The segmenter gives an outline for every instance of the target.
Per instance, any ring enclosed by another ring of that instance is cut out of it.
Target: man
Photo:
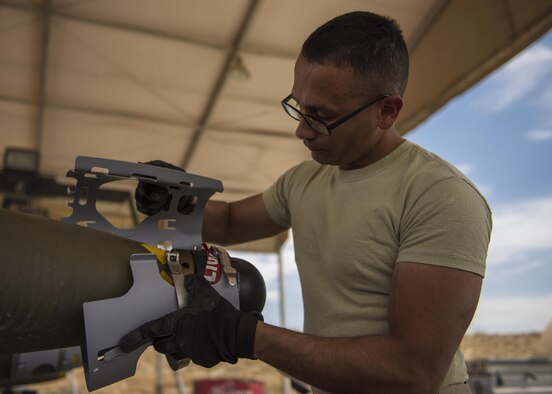
[[[296,135],[311,152],[312,159],[289,170],[266,192],[234,203],[209,202],[204,215],[204,240],[218,244],[234,244],[270,236],[292,227],[305,307],[304,334],[269,325],[233,308],[196,277],[187,278],[192,306],[145,325],[123,339],[121,346],[129,351],[142,341],[153,338],[156,349],[179,358],[188,357],[206,367],[221,361],[236,362],[239,357],[257,358],[318,388],[315,392],[400,393],[469,393],[466,370],[459,345],[475,311],[479,297],[491,227],[491,213],[483,197],[461,173],[445,161],[402,138],[394,126],[402,107],[408,72],[408,53],[399,27],[393,20],[366,12],[353,12],[336,18],[321,26],[305,41],[295,66],[295,77],[291,94],[281,102],[287,113],[299,122]],[[138,203],[147,206],[148,196],[139,196]]]

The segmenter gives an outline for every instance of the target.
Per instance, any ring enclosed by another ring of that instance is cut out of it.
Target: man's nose
[[[296,137],[302,140],[311,139],[315,137],[318,133],[311,128],[307,123],[303,117],[299,122],[295,132]]]

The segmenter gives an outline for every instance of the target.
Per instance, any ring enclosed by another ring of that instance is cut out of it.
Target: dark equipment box
[[[466,362],[470,378],[469,381],[473,394],[552,394],[552,358],[528,358],[526,359],[484,359],[468,361]]]

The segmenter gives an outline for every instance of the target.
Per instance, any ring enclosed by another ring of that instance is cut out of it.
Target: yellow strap
[[[141,244],[141,246],[148,250],[151,253],[156,255],[158,261],[162,264],[166,264],[165,257],[165,251],[159,248],[146,244]]]
[[[164,270],[169,268],[166,265],[165,251],[159,248],[146,244],[141,244],[142,248],[143,247],[151,253],[156,255],[157,260],[160,262],[161,266],[160,276],[168,283],[173,286],[175,286],[171,276]]]

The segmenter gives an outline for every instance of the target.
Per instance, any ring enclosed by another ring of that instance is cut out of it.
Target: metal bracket
[[[223,192],[223,187],[221,181],[176,170],[151,165],[90,157],[80,156],[76,158],[74,170],[68,172],[67,176],[77,179],[76,188],[69,188],[68,193],[74,200],[68,204],[73,208],[72,215],[61,220],[72,223],[85,223],[89,227],[108,232],[155,246],[170,243],[169,249],[192,249],[201,246],[201,236],[203,209],[209,198],[216,192]],[[133,229],[120,229],[112,225],[96,208],[96,196],[100,187],[109,182],[128,179],[156,184],[165,187],[171,196],[171,201],[169,209],[147,217]],[[184,196],[193,196],[195,208],[189,213],[183,214],[177,211],[178,202]]]
[[[77,179],[76,187],[67,191],[74,200],[68,204],[74,210],[64,221],[77,224],[83,222],[89,227],[108,232],[151,245],[165,247],[168,263],[172,265],[174,289],[159,276],[155,254],[132,255],[130,262],[134,283],[130,290],[122,297],[83,303],[86,337],[86,347],[82,347],[84,369],[88,389],[92,391],[134,375],[138,359],[149,344],[129,353],[123,353],[117,345],[122,336],[145,323],[185,306],[187,293],[182,279],[184,274],[177,265],[182,264],[173,249],[189,250],[201,247],[201,235],[203,208],[214,192],[222,192],[223,188],[220,181],[162,167],[89,157],[77,157],[74,170],[68,172],[67,176]],[[133,229],[119,229],[112,225],[96,208],[96,196],[100,187],[105,183],[127,179],[151,183],[165,187],[172,198],[169,209],[147,217]],[[237,286],[230,286],[226,275],[221,275],[224,279],[212,284],[215,289],[239,309],[239,296]],[[194,206],[190,213],[183,214],[177,211],[178,201],[185,196],[192,196]],[[205,267],[195,267],[191,264],[191,272],[205,273]],[[173,369],[181,367],[185,362],[176,359],[174,364],[169,360]]]
[[[92,391],[134,375],[137,362],[143,352],[150,344],[146,344],[130,353],[123,353],[118,346],[120,339],[126,334],[148,321],[153,320],[178,309],[174,288],[162,279],[159,274],[155,254],[136,254],[131,256],[130,262],[134,283],[130,290],[121,297],[104,300],[89,302],[83,304],[86,339],[86,347],[82,347],[85,376],[88,389]]]
[[[166,251],[165,256],[170,269],[172,278],[174,283],[178,306],[178,308],[182,308],[188,305],[188,294],[185,285],[185,275],[189,273],[194,273],[194,267],[189,264],[185,269],[180,259],[180,253],[177,251]],[[171,368],[175,371],[190,364],[191,359],[182,359],[178,360],[170,355],[166,355],[166,358]]]
[[[225,249],[216,246],[212,246],[211,249],[216,257],[217,257],[223,268],[223,270],[228,278],[229,284],[233,286],[236,285],[237,271],[236,269],[232,267],[230,257],[228,253]]]
[[[236,309],[240,309],[239,293],[236,278],[237,280],[237,271],[232,267],[229,255],[223,248],[212,246],[209,248],[205,248],[207,255],[207,260],[204,266],[198,267],[198,271],[203,272],[205,278],[209,283],[218,293],[232,304]]]

